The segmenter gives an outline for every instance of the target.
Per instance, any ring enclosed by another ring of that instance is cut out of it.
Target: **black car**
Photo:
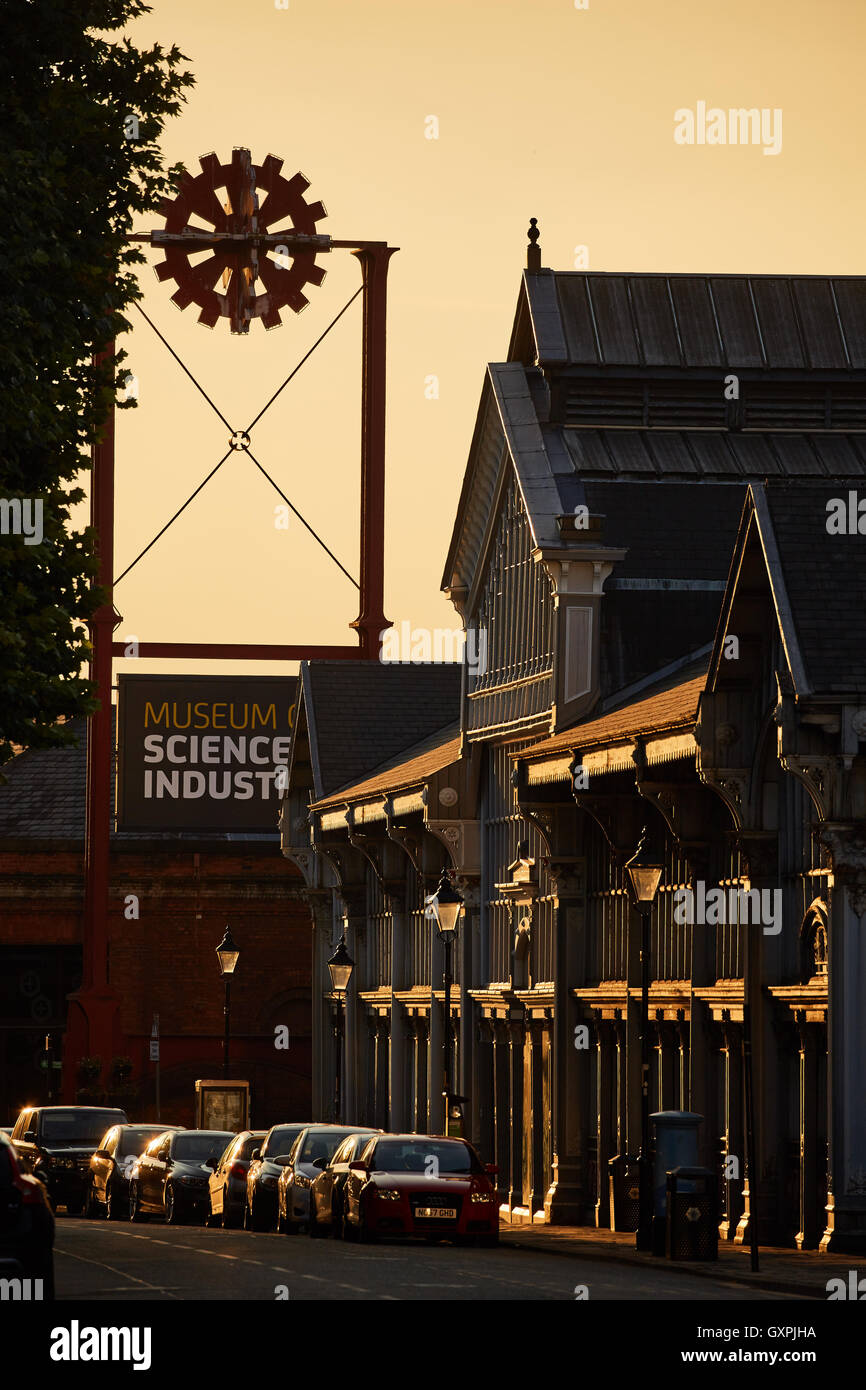
[[[115,1125],[104,1136],[90,1160],[90,1181],[85,1210],[87,1216],[96,1217],[104,1213],[108,1220],[129,1218],[129,1174],[137,1159],[152,1139],[167,1132],[166,1127],[158,1124],[140,1125]]]
[[[23,1159],[5,1133],[0,1132],[0,1269],[4,1278],[17,1278],[42,1281],[40,1285],[31,1283],[27,1291],[21,1290],[22,1296],[33,1299],[54,1300],[53,1248],[55,1228],[54,1216],[44,1185],[28,1171],[29,1164]],[[15,1262],[7,1266],[6,1261]]]
[[[361,1151],[376,1131],[366,1130],[350,1134],[341,1142],[328,1163],[313,1180],[310,1192],[310,1210],[308,1232],[313,1237],[325,1235],[340,1236],[342,1231],[343,1195],[348,1173],[348,1165],[360,1156]]]
[[[90,1159],[101,1138],[111,1126],[128,1123],[124,1110],[114,1108],[79,1106],[43,1106],[23,1109],[14,1127],[12,1137],[15,1146],[28,1162],[35,1175],[44,1181],[53,1207],[64,1204],[69,1215],[78,1215],[83,1209],[90,1181]]]
[[[288,1162],[288,1155],[298,1135],[313,1122],[308,1121],[276,1125],[269,1130],[260,1150],[254,1150],[247,1175],[247,1193],[243,1216],[244,1228],[263,1232],[276,1226],[278,1207],[278,1179],[283,1166]]]
[[[266,1131],[253,1131],[245,1130],[234,1137],[220,1158],[209,1181],[210,1207],[207,1224],[220,1225],[225,1229],[241,1226],[246,1202],[246,1180],[253,1151],[260,1147],[266,1135]]]
[[[213,1170],[207,1160],[217,1161],[234,1135],[228,1131],[196,1130],[163,1131],[151,1141],[131,1169],[129,1183],[129,1203],[130,1219],[134,1222],[145,1221],[150,1214],[164,1215],[168,1224],[179,1224],[192,1218],[202,1221],[209,1207],[208,1181]]]

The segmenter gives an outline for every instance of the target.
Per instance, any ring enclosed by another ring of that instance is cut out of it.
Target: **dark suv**
[[[69,1215],[78,1215],[82,1211],[90,1182],[90,1159],[105,1132],[113,1125],[127,1123],[127,1115],[121,1109],[81,1106],[44,1106],[36,1108],[25,1108],[18,1117],[12,1136],[16,1148],[28,1162],[32,1170],[45,1184],[52,1206],[65,1205]]]

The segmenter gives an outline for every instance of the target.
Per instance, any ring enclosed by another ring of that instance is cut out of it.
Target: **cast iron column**
[[[649,1083],[650,1077],[649,996],[650,962],[650,922],[651,904],[639,903],[641,921],[641,995],[640,1028],[641,1090],[641,1149],[638,1157],[639,1169],[639,1223],[635,1249],[650,1250],[652,1246],[652,1189],[650,1163]]]
[[[386,391],[386,316],[388,263],[396,248],[375,244],[353,251],[361,263],[363,287],[363,333],[361,477],[360,598],[360,614],[351,626],[358,630],[362,658],[377,659],[381,647],[380,634],[390,625],[384,614],[384,554]]]

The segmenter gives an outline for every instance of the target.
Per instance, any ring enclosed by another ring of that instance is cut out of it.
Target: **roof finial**
[[[537,244],[540,236],[536,217],[531,217],[528,231],[527,264],[527,270],[531,272],[541,271],[541,253],[540,248]]]

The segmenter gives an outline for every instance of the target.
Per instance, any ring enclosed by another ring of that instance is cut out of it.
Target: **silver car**
[[[208,1182],[210,1208],[205,1224],[233,1228],[241,1226],[246,1202],[247,1175],[253,1151],[261,1145],[267,1131],[253,1131],[245,1130],[234,1137],[219,1159],[212,1161],[214,1170]]]
[[[368,1134],[381,1132],[370,1130],[369,1126],[340,1126],[331,1124],[306,1127],[297,1137],[279,1176],[277,1202],[278,1209],[277,1228],[280,1233],[292,1234],[307,1228],[310,1220],[312,1183],[329,1162],[341,1142],[350,1135],[361,1132]]]

